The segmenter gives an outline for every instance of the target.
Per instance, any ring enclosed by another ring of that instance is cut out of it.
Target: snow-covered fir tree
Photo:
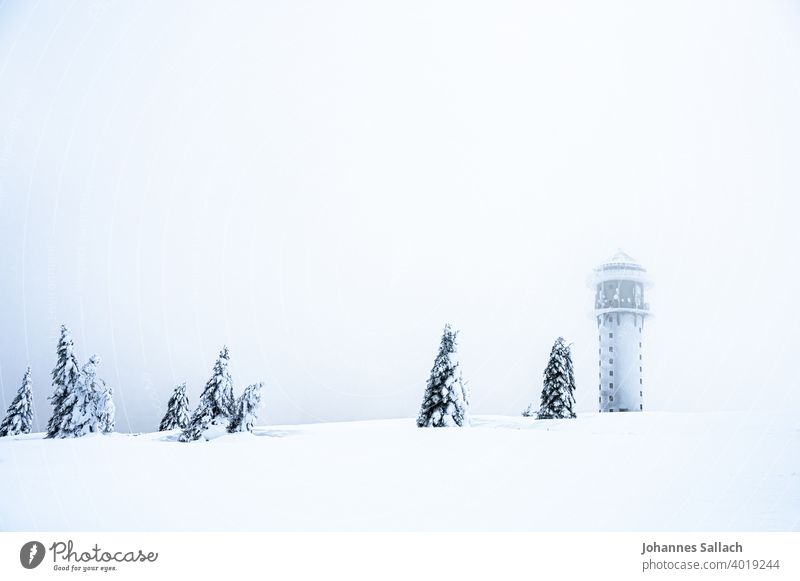
[[[167,405],[167,410],[159,425],[159,431],[165,431],[179,428],[184,429],[189,425],[190,417],[189,405],[186,381],[175,387]]]
[[[223,425],[226,429],[234,413],[233,384],[228,368],[230,358],[228,348],[224,346],[214,366],[212,377],[208,381],[202,393],[197,407],[193,413],[188,426],[184,429],[178,439],[183,442],[193,441],[202,437],[204,432],[212,425]]]
[[[28,367],[22,379],[22,384],[8,409],[5,417],[0,425],[0,437],[31,433],[32,427],[32,392],[31,369]]]
[[[81,370],[81,375],[73,390],[69,393],[63,405],[63,413],[57,426],[56,436],[61,438],[80,437],[92,433],[105,433],[113,430],[114,416],[113,403],[110,390],[106,386],[103,380],[97,376],[97,366],[101,360],[94,354]]]
[[[113,399],[113,393],[111,388],[100,378],[95,378],[95,396],[97,399],[97,406],[100,428],[103,433],[110,433],[114,431],[115,427],[115,405]],[[99,358],[95,361],[99,364]]]
[[[448,323],[444,329],[439,348],[427,385],[422,405],[417,420],[418,427],[444,427],[469,425],[468,403],[469,396],[461,376],[459,365],[455,355],[457,331],[453,331]]]
[[[544,372],[543,386],[538,411],[531,405],[523,412],[523,416],[535,416],[539,419],[563,419],[576,417],[574,410],[575,399],[574,395],[575,387],[574,373],[570,346],[566,344],[563,338],[559,336],[552,347],[548,364]]]
[[[228,432],[250,432],[257,418],[257,414],[261,404],[261,390],[264,384],[261,382],[249,385],[235,403],[235,413],[228,427]]]
[[[569,407],[572,412],[572,418],[576,417],[574,410],[576,385],[575,378],[574,369],[571,352],[571,344],[565,344],[565,361],[567,382],[570,387],[570,392],[572,405]]]
[[[49,398],[53,406],[53,412],[48,422],[46,437],[51,438],[56,436],[64,413],[64,403],[72,392],[80,377],[79,365],[74,354],[74,345],[69,331],[66,326],[62,325],[60,331],[60,336],[57,347],[57,361],[52,373],[53,395]]]

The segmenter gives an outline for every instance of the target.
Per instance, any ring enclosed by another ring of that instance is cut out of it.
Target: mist
[[[153,431],[175,384],[187,381],[194,406],[222,345],[229,345],[237,395],[250,382],[265,381],[260,423],[275,424],[415,416],[445,323],[459,330],[459,357],[476,414],[518,414],[538,396],[551,344],[560,335],[572,343],[579,413],[597,411],[597,336],[588,276],[620,247],[643,264],[655,284],[646,297],[654,313],[643,329],[646,411],[800,410],[800,279],[797,256],[800,245],[800,6],[788,1],[554,2],[310,2],[263,3],[99,2],[3,2],[0,14],[0,405],[10,404],[27,365],[32,367],[37,431],[45,427],[59,325],[70,327],[80,361],[100,354],[99,374],[114,389],[118,431]]]

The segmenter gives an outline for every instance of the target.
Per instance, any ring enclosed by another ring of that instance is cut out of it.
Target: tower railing
[[[612,299],[608,300],[604,300],[596,301],[595,309],[615,309],[622,308],[649,311],[650,307],[649,303],[645,302],[637,302],[631,299]]]

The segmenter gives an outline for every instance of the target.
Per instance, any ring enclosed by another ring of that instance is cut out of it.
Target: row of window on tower
[[[614,388],[614,382],[609,382],[608,385],[608,389],[613,390]],[[643,385],[643,381],[641,377],[640,376],[639,381],[640,385]],[[602,384],[600,384],[599,388],[602,392]],[[601,379],[602,381],[602,377],[601,375]],[[609,375],[613,375],[613,372],[612,374]],[[641,396],[641,391],[640,394]]]
[[[614,337],[614,333],[613,332],[609,332],[608,334],[608,338],[611,339],[615,338]],[[639,327],[637,328],[639,333],[642,333],[642,327]],[[602,342],[602,335],[601,335],[598,337],[601,342]]]
[[[609,346],[608,349],[609,352],[614,352],[614,350],[613,346]],[[642,346],[642,342],[639,342],[639,347],[641,350]],[[599,349],[599,353],[602,357],[602,349]],[[641,353],[639,356],[640,360],[641,358]],[[612,361],[609,362],[613,362],[613,359]]]
[[[614,412],[615,410],[614,408],[610,408],[606,411],[610,412]],[[643,409],[643,404],[639,403],[640,411],[644,410]],[[631,410],[619,408],[621,409],[619,410],[623,412],[625,411],[629,411]]]
[[[614,359],[613,358],[609,358],[608,361],[609,364],[613,364],[614,363]],[[598,363],[600,367],[601,365],[602,367],[603,362],[602,358]],[[640,353],[639,356],[640,361],[642,360],[642,356]],[[640,366],[640,370],[641,372],[641,368]]]
[[[621,319],[620,313],[612,313],[596,317],[598,328],[604,322],[610,325],[613,324],[616,318],[616,325],[621,325],[622,317]],[[639,317],[635,317],[634,323],[637,327],[640,333],[642,328],[640,325]]]
[[[640,282],[628,281],[617,281],[612,280],[605,281],[597,285],[595,294],[596,308],[603,308],[628,306],[632,306],[638,308],[648,308],[644,300],[643,286]]]
[[[609,370],[608,373],[608,375],[612,377],[614,376],[614,372],[613,370]],[[599,377],[602,381],[602,372],[603,371],[599,372]],[[642,373],[643,369],[641,365],[639,368],[640,373]],[[610,360],[611,363],[613,363],[613,360]],[[641,382],[641,377],[640,379],[640,384]]]
[[[613,395],[609,395],[609,401],[612,402],[614,401],[614,397]],[[599,399],[599,403],[602,403],[602,396],[599,396],[598,401]],[[643,395],[643,393],[640,389],[640,399]]]

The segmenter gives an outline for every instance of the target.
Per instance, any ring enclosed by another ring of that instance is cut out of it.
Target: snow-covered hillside
[[[585,415],[575,420],[538,421],[522,417],[476,416],[472,428],[418,429],[412,419],[256,428],[255,432],[227,435],[209,442],[178,443],[176,431],[141,435],[94,435],[75,440],[43,440],[40,435],[0,438],[0,527],[4,530],[441,530],[451,531],[602,530],[800,530],[800,418],[789,414],[676,414],[648,413]]]

